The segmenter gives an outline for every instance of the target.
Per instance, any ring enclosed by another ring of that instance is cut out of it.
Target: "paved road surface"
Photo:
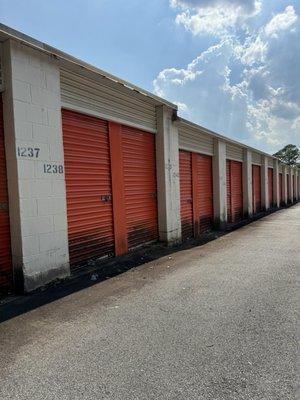
[[[0,331],[0,398],[29,400],[60,399],[166,400],[170,399],[191,400],[212,399],[287,400],[295,398],[297,338],[296,315],[299,298],[297,294],[297,275],[300,265],[300,204],[276,213],[203,246],[180,252],[140,267],[1,324]]]

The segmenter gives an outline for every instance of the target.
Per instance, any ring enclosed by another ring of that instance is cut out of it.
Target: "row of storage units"
[[[158,227],[156,169],[155,134],[121,124],[74,111],[62,109],[62,114],[68,229],[69,254],[71,268],[77,268],[92,260],[126,253],[138,246],[158,241]],[[179,134],[180,141],[179,158],[180,208],[182,236],[183,241],[213,230],[214,222],[213,189],[213,138],[204,135],[197,140],[196,151],[185,150],[193,146],[193,129],[189,133],[185,127]],[[1,266],[0,273],[0,286],[3,291],[12,285],[12,266],[10,254],[10,233],[6,176],[2,103],[0,103],[0,207]],[[227,156],[235,158],[226,160],[227,222],[234,223],[242,220],[244,216],[243,203],[243,171],[242,148],[237,156],[230,153],[233,147],[228,145]],[[254,214],[261,212],[261,165],[252,163],[252,197]],[[268,167],[268,194],[271,208],[273,205],[273,167]],[[283,173],[279,172],[279,187],[280,203],[284,204],[283,193]],[[289,199],[289,174],[287,174],[287,195]],[[295,176],[292,182],[295,186]]]
[[[297,199],[300,183],[299,174],[290,176],[292,172],[273,158],[179,118],[175,106],[111,77],[70,60],[51,49],[51,55],[44,56],[45,47],[35,49],[36,42],[24,44],[9,40],[11,32],[3,34],[7,56],[12,59],[7,65],[20,66],[16,69],[4,69],[6,82],[3,105],[0,98],[0,293],[12,287],[16,268],[21,265],[25,289],[29,291],[60,276],[66,276],[70,270],[85,266],[91,261],[125,254],[140,246],[162,240],[168,243],[185,241],[213,230],[221,220],[228,224],[234,224],[265,209],[266,188],[263,182],[267,182],[267,195],[270,207],[277,205],[274,187],[278,184],[280,205]],[[25,128],[16,132],[18,126],[31,128],[31,137],[27,135]],[[251,154],[249,168],[244,153]],[[218,152],[216,145],[224,150],[222,158]],[[245,195],[249,179],[252,187]],[[252,205],[249,209],[249,194],[251,190]],[[38,64],[43,73],[36,76]],[[25,103],[27,111],[18,114]],[[264,167],[268,158],[267,178]],[[292,182],[294,199],[290,199]],[[66,269],[61,274],[57,273],[62,266]],[[224,190],[224,198],[220,194],[221,185]],[[220,209],[227,210],[220,218]],[[24,97],[24,91],[29,89],[29,95]],[[15,135],[14,140],[8,140],[8,131],[11,138]],[[20,92],[20,81],[25,84]],[[21,63],[27,58],[26,67]]]
[[[70,263],[73,268],[86,263],[90,259],[123,254],[139,246],[158,240],[158,225],[156,173],[155,134],[69,110],[62,110],[62,118],[65,164]],[[193,238],[212,230],[214,226],[213,183],[213,138],[203,134],[199,141],[199,133],[185,127],[179,130],[180,147],[179,152],[180,207],[182,240]],[[244,219],[243,201],[243,149],[228,145],[226,168],[227,212],[227,223],[235,223]],[[262,211],[262,192],[261,159],[260,155],[254,155],[252,167],[252,198],[254,215]],[[270,208],[274,207],[273,198],[274,187],[273,180],[273,167],[268,167],[268,192]],[[282,173],[280,173],[279,183],[280,201],[283,205]],[[200,152],[188,151],[194,146]],[[289,189],[289,174],[287,174],[287,186]]]

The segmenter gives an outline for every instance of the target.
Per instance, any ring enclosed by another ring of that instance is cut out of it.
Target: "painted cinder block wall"
[[[58,60],[52,56],[14,40],[10,39],[2,44],[3,49],[2,63],[5,79],[5,89],[3,95],[5,133],[11,227],[13,264],[16,281],[20,286],[24,285],[25,291],[30,291],[56,279],[70,275],[68,248],[66,200],[61,114],[60,64]],[[170,245],[181,241],[179,162],[178,128],[180,121],[169,106],[156,106],[157,123],[156,144],[159,238]],[[214,216],[216,226],[225,227],[227,222],[226,163],[226,140],[216,136],[214,140],[213,170]],[[243,148],[243,187],[244,215],[247,219],[253,215],[252,194],[252,149]],[[268,189],[268,156],[262,156],[262,204],[265,209],[269,209]],[[279,207],[279,163],[275,160],[273,166],[274,190],[274,200]],[[287,202],[286,174],[289,168],[283,165],[283,190],[285,202]],[[298,191],[300,186],[296,179]]]
[[[69,274],[69,266],[67,230],[66,200],[64,174],[64,159],[61,124],[60,80],[59,68],[55,59],[41,52],[13,40],[8,40],[2,44],[3,58],[2,62],[5,80],[5,89],[3,95],[5,142],[6,150],[12,247],[12,259],[16,286],[22,286],[24,278],[24,286],[26,291],[30,291],[55,279],[64,277]]]

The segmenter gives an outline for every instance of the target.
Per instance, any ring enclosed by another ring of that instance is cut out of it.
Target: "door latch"
[[[106,194],[108,195],[101,195],[101,201],[104,202],[110,202],[112,199],[112,195],[110,194]]]
[[[0,212],[2,210],[7,211],[8,209],[8,204],[3,202],[2,204],[0,201]]]

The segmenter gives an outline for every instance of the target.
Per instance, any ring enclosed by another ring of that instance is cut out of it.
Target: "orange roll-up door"
[[[212,229],[213,221],[213,201],[212,158],[211,156],[204,155],[200,154],[196,154],[196,162],[195,168],[193,164],[193,174],[196,174],[195,179],[196,185],[194,185],[195,189],[194,200],[198,204],[194,205],[194,209],[197,213],[194,217],[197,230],[195,234],[199,233],[203,233]],[[196,171],[194,170],[196,167]]]
[[[232,161],[228,160],[226,162],[226,178],[227,196],[227,220],[228,222],[232,222],[232,215],[231,196],[232,196],[231,191],[231,162]]]
[[[7,178],[5,153],[4,138],[3,111],[2,98],[0,93],[0,293],[6,293],[12,287],[13,269],[12,271],[11,252],[10,227],[8,204]]]
[[[232,217],[234,222],[241,220],[243,215],[243,196],[242,173],[242,163],[237,161],[231,161],[232,175],[232,207],[233,211],[232,212]]]
[[[180,150],[179,153],[179,163],[180,185],[180,203],[182,238],[184,240],[193,237],[193,204],[192,181],[192,161],[191,152]]]
[[[280,205],[282,205],[283,201],[283,180],[282,173],[279,173],[279,191]]]
[[[273,170],[272,168],[268,168],[268,186],[269,204],[271,208],[273,205]]]
[[[108,123],[100,119],[70,111],[62,110],[62,117],[65,166],[69,248],[71,266],[75,267],[84,263],[88,260],[114,254],[114,240],[111,179],[110,166],[110,157],[108,131]]]
[[[155,136],[154,134],[146,132],[130,127],[122,126],[122,143],[123,167],[126,218],[128,246],[130,249],[142,244],[153,241],[158,239],[157,193],[156,178]]]
[[[253,207],[253,214],[257,213],[261,211],[261,167],[257,165],[252,165],[252,181]]]
[[[243,201],[242,178],[242,163],[237,161],[231,160],[227,160],[227,211],[228,222],[236,222],[242,219],[243,211]]]
[[[295,175],[293,175],[292,179],[293,177],[293,200],[296,201],[296,186],[295,181],[296,183],[295,179]]]

